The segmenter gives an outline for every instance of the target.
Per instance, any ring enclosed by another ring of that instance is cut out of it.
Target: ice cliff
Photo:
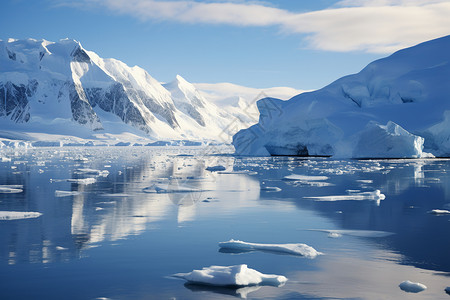
[[[398,51],[388,57],[374,61],[357,74],[346,76],[317,91],[299,94],[288,101],[282,101],[271,98],[262,99],[257,103],[260,112],[259,123],[237,133],[232,140],[238,155],[275,155],[330,156],[365,158],[375,157],[380,158],[414,158],[426,156],[428,152],[436,156],[450,156],[450,98],[450,35]]]

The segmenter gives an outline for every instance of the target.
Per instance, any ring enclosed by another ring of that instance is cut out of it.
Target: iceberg
[[[26,212],[8,211],[0,211],[0,220],[17,220],[22,219],[37,218],[41,216],[42,214],[43,213],[35,212]]]
[[[399,284],[400,289],[406,292],[413,293],[418,293],[423,291],[427,289],[428,288],[424,285],[425,284],[412,282],[408,280],[407,281],[403,281],[403,282]]]
[[[194,270],[188,273],[178,273],[171,276],[184,279],[191,283],[200,284],[219,286],[239,286],[262,285],[280,286],[285,284],[287,280],[286,276],[276,275],[269,275],[261,273],[253,269],[249,268],[245,264],[230,266],[214,266],[206,267],[201,270]]]
[[[260,114],[258,123],[246,129],[241,130],[233,136],[233,144],[237,155],[263,156],[276,155],[315,156],[330,156],[347,158],[417,158],[431,155],[450,157],[450,108],[447,100],[450,90],[447,80],[450,69],[450,36],[446,36],[398,51],[388,57],[374,61],[358,73],[343,77],[316,91],[302,93],[286,101],[270,98],[260,99],[257,103]]]
[[[389,121],[385,126],[372,122],[369,123],[364,131],[360,133],[358,141],[353,151],[353,158],[419,158],[423,156],[422,152],[424,140],[424,138],[412,134],[393,122]]]
[[[301,256],[312,259],[318,256],[324,254],[305,244],[300,243],[294,244],[268,244],[250,243],[232,239],[232,240],[225,242],[220,242],[219,247],[223,249],[237,250],[240,251],[253,251],[255,250],[266,251],[284,253]]]
[[[62,197],[75,196],[81,194],[81,192],[75,191],[69,191],[55,190],[55,197]]]

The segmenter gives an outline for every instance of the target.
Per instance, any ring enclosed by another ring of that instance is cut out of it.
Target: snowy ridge
[[[258,101],[260,115],[259,123],[235,135],[232,140],[238,155],[271,155],[332,156],[366,158],[372,157],[385,158],[414,158],[428,156],[428,151],[436,156],[450,156],[450,145],[447,140],[450,135],[449,118],[450,106],[448,100],[450,93],[450,35],[398,51],[390,56],[373,62],[357,74],[346,76],[317,91],[300,94],[287,101],[268,98]],[[375,134],[376,140],[372,138]]]
[[[6,41],[0,41],[0,123],[13,132],[33,133],[37,132],[82,137],[96,138],[100,135],[115,134],[126,132],[153,140],[213,140],[223,142],[231,142],[231,136],[239,130],[253,124],[256,119],[243,119],[235,115],[238,111],[219,107],[209,101],[190,83],[178,75],[174,81],[163,86],[146,71],[138,66],[130,67],[118,60],[101,58],[96,53],[84,49],[78,41],[66,39],[55,42],[31,39],[23,40],[10,39]],[[240,120],[230,129],[230,123],[237,118]]]

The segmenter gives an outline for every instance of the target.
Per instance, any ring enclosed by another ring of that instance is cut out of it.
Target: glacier
[[[319,90],[300,94],[287,101],[283,101],[273,98],[266,98],[256,102],[260,113],[258,123],[237,133],[232,139],[237,155],[263,156],[274,155],[316,156],[352,158],[413,158],[439,156],[437,157],[450,157],[450,103],[447,98],[450,93],[450,35],[440,38],[398,51],[387,57],[372,62],[359,73],[343,77]]]

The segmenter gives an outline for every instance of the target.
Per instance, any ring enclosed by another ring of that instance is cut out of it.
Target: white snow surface
[[[286,155],[352,157],[415,158],[423,156],[423,152],[439,156],[450,156],[450,103],[447,98],[450,93],[450,35],[395,52],[388,57],[373,62],[357,74],[346,76],[317,91],[303,93],[285,101],[269,98],[258,101],[257,105],[260,112],[259,123],[237,133],[232,140],[238,155]]]
[[[284,253],[302,256],[313,259],[319,255],[323,254],[312,247],[302,243],[286,244],[271,244],[251,243],[232,239],[226,242],[220,242],[219,245],[220,248],[249,251],[258,250]]]
[[[0,127],[7,130],[0,132],[0,147],[9,146],[18,147],[20,142],[29,147],[33,143],[37,146],[76,144],[83,145],[88,143],[113,145],[118,142],[147,143],[157,140],[188,140],[230,142],[232,136],[239,130],[257,122],[259,112],[255,109],[247,108],[248,102],[233,107],[228,98],[244,93],[246,97],[251,93],[258,95],[258,90],[243,88],[213,93],[200,93],[194,85],[177,75],[174,81],[163,85],[155,79],[145,70],[137,66],[131,67],[118,60],[101,58],[94,52],[84,49],[78,40],[65,39],[55,42],[31,39],[22,40],[10,39],[6,41],[0,41],[0,92],[9,105],[0,106]],[[287,88],[279,88],[275,94],[281,96],[286,93],[292,96],[300,91]],[[214,87],[203,87],[210,92]],[[220,90],[221,85],[215,87]],[[209,97],[215,100],[210,102]]]
[[[35,212],[26,212],[8,211],[0,211],[0,220],[17,220],[22,219],[37,218],[41,216],[42,214],[43,213]]]
[[[192,283],[209,285],[220,286],[239,286],[262,285],[282,286],[287,280],[286,276],[276,275],[270,275],[264,274],[253,269],[249,268],[244,264],[231,266],[214,266],[206,267],[201,270],[194,270],[188,273],[179,273],[172,275],[175,277],[184,279]]]
[[[418,293],[423,291],[427,289],[427,288],[424,284],[420,283],[412,282],[408,280],[406,280],[399,284],[400,289],[401,289],[406,292],[414,293]]]

